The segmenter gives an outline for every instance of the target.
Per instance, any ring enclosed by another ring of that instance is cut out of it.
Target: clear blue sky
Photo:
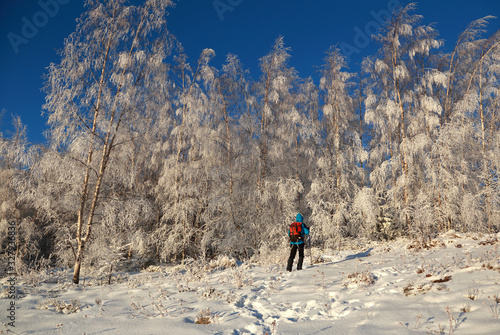
[[[409,1],[397,0],[185,0],[177,0],[167,19],[169,28],[183,44],[191,61],[195,61],[204,48],[213,48],[217,55],[213,64],[219,68],[228,53],[236,53],[254,78],[258,78],[258,59],[268,53],[278,35],[284,35],[286,45],[292,49],[290,65],[296,68],[302,77],[316,76],[316,67],[321,65],[324,53],[332,45],[337,44],[345,48],[349,54],[351,71],[358,71],[362,58],[376,52],[376,43],[366,40],[367,31],[373,33],[380,25],[376,19],[398,3],[406,5]],[[43,75],[51,62],[59,62],[57,51],[63,47],[64,40],[75,28],[75,20],[84,11],[83,0],[0,0],[0,110],[7,110],[0,125],[0,130],[5,136],[10,127],[10,114],[17,114],[28,127],[28,137],[31,142],[43,143],[46,118],[40,114],[45,95],[40,90],[43,85]],[[487,15],[500,16],[500,0],[420,0],[416,13],[424,16],[424,23],[435,23],[441,38],[445,40],[444,51],[452,48],[458,36],[471,21]],[[494,19],[489,27],[489,34],[500,28],[500,19]],[[132,3],[142,3],[138,0],[133,0]]]

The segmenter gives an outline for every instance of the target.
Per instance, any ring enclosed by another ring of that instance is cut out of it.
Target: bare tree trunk
[[[94,116],[91,133],[91,138],[89,146],[84,181],[82,187],[82,191],[80,199],[80,203],[78,213],[76,238],[78,246],[75,262],[74,269],[73,282],[78,285],[79,281],[79,277],[83,253],[85,242],[82,238],[83,218],[88,195],[88,189],[91,167],[96,136],[97,122],[100,112],[102,93],[104,85],[104,75],[106,68],[112,40],[112,34],[108,40],[103,63],[99,85],[99,91],[96,106],[94,110]]]
[[[83,243],[79,243],[76,256],[74,267],[73,281],[76,285],[77,284],[79,283],[80,273],[83,256],[84,245]]]

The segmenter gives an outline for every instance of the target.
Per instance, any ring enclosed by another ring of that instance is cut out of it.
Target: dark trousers
[[[302,268],[304,257],[304,245],[303,243],[298,245],[294,244],[291,245],[290,255],[288,261],[287,267],[287,271],[292,271],[293,262],[296,255],[297,250],[298,248],[299,254],[298,262],[297,266],[297,270],[301,270]]]

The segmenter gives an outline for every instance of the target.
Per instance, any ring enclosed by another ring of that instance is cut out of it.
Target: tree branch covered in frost
[[[437,52],[443,44],[433,26],[424,24],[414,3],[397,9],[375,37],[379,44],[379,52],[364,59],[362,73],[348,73],[345,58],[335,46],[327,49],[318,84],[311,78],[304,78],[292,67],[294,55],[281,36],[259,60],[260,74],[254,80],[236,55],[229,54],[220,70],[210,64],[216,52],[207,48],[191,63],[178,40],[165,29],[165,13],[171,1],[149,0],[140,6],[128,6],[124,0],[87,1],[87,12],[79,19],[76,31],[66,39],[60,62],[49,66],[46,78],[48,137],[47,147],[26,143],[26,129],[16,117],[16,133],[0,136],[0,231],[14,217],[19,224],[22,268],[50,259],[56,265],[70,266],[77,259],[84,267],[95,266],[104,275],[120,267],[142,267],[149,263],[208,258],[223,254],[238,258],[268,257],[288,244],[287,229],[297,212],[304,214],[317,246],[339,248],[347,238],[391,238],[402,235],[426,239],[443,230],[494,232],[500,230],[500,134],[500,91],[499,87],[500,33],[485,35],[490,16],[471,22],[449,53]]]

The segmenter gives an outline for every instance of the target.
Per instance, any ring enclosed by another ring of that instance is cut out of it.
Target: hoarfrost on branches
[[[79,19],[76,31],[66,39],[60,62],[49,65],[46,81],[47,146],[27,144],[26,131],[19,118],[14,118],[16,133],[0,135],[0,231],[6,232],[8,219],[16,218],[20,242],[18,268],[23,271],[51,263],[58,266],[74,266],[76,283],[80,268],[93,268],[100,281],[110,281],[116,269],[137,269],[156,262],[207,260],[222,254],[239,259],[279,261],[276,250],[287,246],[287,228],[297,212],[303,213],[312,230],[315,246],[341,248],[351,238],[385,239],[405,235],[426,240],[445,230],[495,232],[499,230],[500,202],[498,170],[500,166],[499,114],[500,32],[485,36],[491,15],[470,23],[459,37],[451,53],[437,52],[443,44],[433,26],[424,24],[413,3],[396,9],[373,38],[380,44],[377,53],[364,59],[361,73],[351,73],[341,52],[335,45],[326,51],[318,83],[311,78],[302,78],[293,66],[292,53],[281,36],[275,40],[268,53],[259,59],[260,73],[254,80],[236,55],[229,54],[220,70],[211,64],[216,51],[206,48],[195,61],[189,61],[181,43],[165,29],[165,15],[171,1],[149,0],[140,6],[128,6],[124,0],[102,1],[87,1],[87,12]]]

